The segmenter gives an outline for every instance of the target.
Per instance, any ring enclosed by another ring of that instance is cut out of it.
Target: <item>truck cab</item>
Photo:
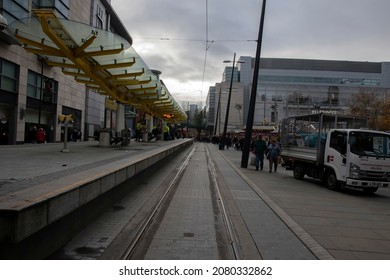
[[[367,192],[374,192],[381,187],[389,187],[390,179],[390,134],[384,132],[360,129],[333,129],[328,132],[324,153],[324,166],[326,166],[327,174],[324,180],[328,187],[333,188],[337,188],[340,184],[350,187],[362,189]]]

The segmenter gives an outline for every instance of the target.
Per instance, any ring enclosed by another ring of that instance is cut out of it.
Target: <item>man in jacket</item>
[[[252,151],[256,156],[255,167],[256,165],[256,170],[259,170],[259,166],[261,171],[262,169],[263,171],[264,155],[267,149],[267,146],[264,140],[262,140],[262,136],[260,135],[258,135],[256,139],[253,143]]]

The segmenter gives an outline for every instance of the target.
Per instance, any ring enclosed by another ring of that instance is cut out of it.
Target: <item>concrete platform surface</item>
[[[37,144],[10,146],[0,146],[0,243],[17,243],[21,241],[56,221],[109,190],[169,155],[187,146],[192,144],[192,139],[177,139],[172,141],[132,142],[127,146],[100,147],[98,142],[93,141],[83,142],[72,142],[67,145],[69,152],[62,152],[64,147],[63,143]]]

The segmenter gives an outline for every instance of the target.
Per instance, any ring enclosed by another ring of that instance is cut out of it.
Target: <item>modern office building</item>
[[[196,116],[198,112],[199,111],[198,106],[197,104],[189,104],[189,111],[188,113],[189,125],[194,126],[196,125]]]
[[[209,88],[206,102],[207,118],[207,124],[209,135],[220,135],[223,133],[226,116],[227,107],[232,71],[232,67],[226,67],[222,75],[222,81]],[[235,66],[231,92],[231,96],[227,130],[230,131],[237,131],[242,129],[243,117],[243,101],[244,89],[243,84],[238,80],[240,80],[238,68]]]
[[[261,58],[257,89],[254,124],[258,126],[265,125],[277,125],[284,117],[319,112],[325,112],[333,114],[347,114],[352,101],[353,95],[364,91],[374,92],[384,98],[390,96],[390,62],[368,62],[297,59]],[[235,93],[237,102],[243,104],[243,114],[241,128],[245,126],[248,113],[250,95],[253,76],[254,62],[254,57],[243,56],[239,59],[245,62],[238,65],[239,69],[239,82],[233,83],[233,88],[239,85],[243,87],[243,92],[233,92],[232,99]],[[217,118],[215,113],[208,118],[210,124]],[[229,126],[233,125],[229,119]],[[234,103],[230,109],[234,108]]]

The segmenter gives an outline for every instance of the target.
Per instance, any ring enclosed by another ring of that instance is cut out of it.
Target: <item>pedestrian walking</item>
[[[267,146],[264,140],[262,140],[262,136],[260,135],[258,135],[255,140],[255,141],[252,142],[252,151],[255,155],[256,157],[255,164],[256,170],[263,170],[264,160],[264,155],[267,150]]]
[[[232,140],[230,136],[231,135],[227,135],[225,139],[226,142],[225,143],[227,149],[229,149],[229,146],[230,148],[232,144]]]
[[[36,126],[33,126],[29,128],[29,134],[30,142],[34,144],[37,143],[37,138],[36,140],[37,132],[38,131]]]
[[[135,141],[141,141],[141,135],[143,126],[141,121],[138,121],[136,125],[135,132],[136,136],[135,137]]]
[[[39,128],[36,134],[36,139],[37,143],[41,144],[46,142],[46,134],[44,130],[42,129],[44,128]]]
[[[277,144],[275,140],[271,140],[271,144],[268,146],[267,153],[267,157],[269,161],[269,172],[271,173],[273,169],[275,173],[277,171],[278,161],[278,160],[280,153],[281,150],[279,145]]]
[[[164,141],[168,141],[170,136],[170,128],[168,124],[167,123],[164,127],[163,132],[163,137]]]

